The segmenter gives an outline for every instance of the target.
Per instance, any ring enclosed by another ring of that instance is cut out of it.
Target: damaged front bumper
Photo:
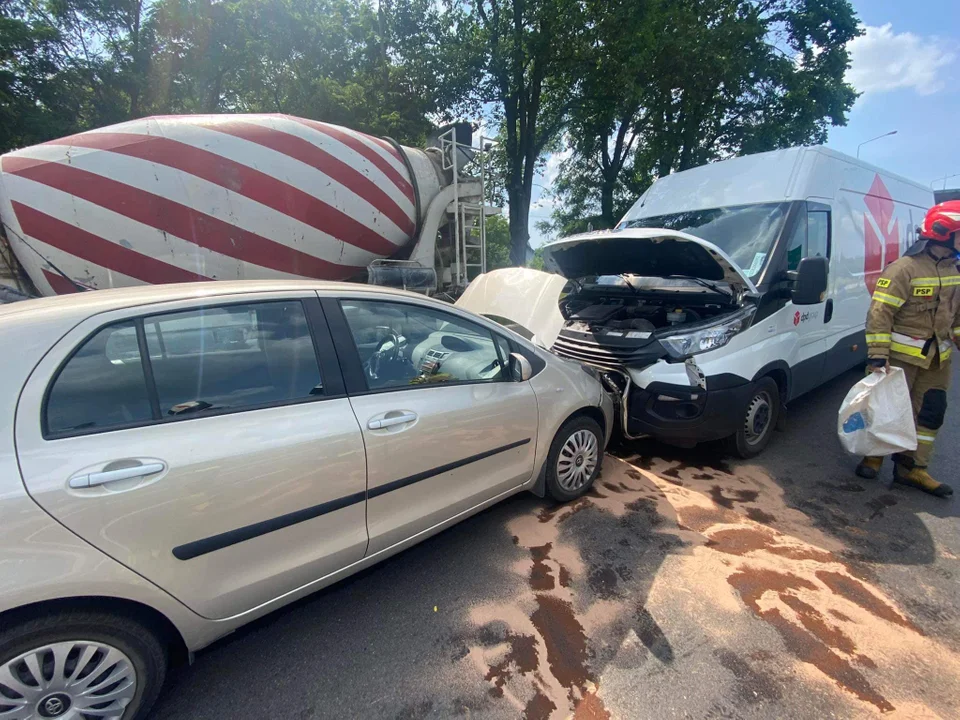
[[[753,383],[734,375],[721,375],[703,378],[703,382],[684,385],[661,382],[653,382],[642,388],[633,382],[629,372],[625,370],[604,370],[601,379],[616,399],[618,420],[623,436],[630,440],[651,437],[677,446],[690,447],[698,443],[725,438],[735,433],[743,419],[743,409],[754,393]]]

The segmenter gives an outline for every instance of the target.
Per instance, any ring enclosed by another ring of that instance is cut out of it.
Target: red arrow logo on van
[[[865,254],[864,277],[869,294],[874,294],[876,283],[885,267],[900,257],[899,221],[894,217],[895,205],[879,174],[877,174],[864,200],[869,212],[864,214],[864,232]]]

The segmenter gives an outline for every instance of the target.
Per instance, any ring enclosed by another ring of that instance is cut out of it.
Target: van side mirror
[[[528,381],[532,376],[532,367],[529,361],[521,353],[511,353],[509,357],[510,371],[513,381],[518,382]]]
[[[797,271],[792,300],[795,305],[808,305],[817,304],[823,301],[828,285],[829,259],[821,257],[809,257],[801,260]]]

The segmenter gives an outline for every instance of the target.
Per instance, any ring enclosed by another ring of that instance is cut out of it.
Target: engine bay
[[[712,292],[686,291],[664,293],[660,296],[656,293],[632,294],[628,295],[620,291],[613,293],[595,289],[590,289],[569,295],[560,301],[560,308],[565,320],[565,326],[581,332],[597,332],[609,330],[616,330],[652,333],[661,329],[702,322],[731,312],[738,307],[733,300]]]
[[[635,277],[613,282],[578,283],[572,291],[561,299],[559,305],[564,322],[552,348],[557,354],[604,369],[621,371],[625,368],[642,368],[670,355],[669,338],[679,333],[687,333],[712,326],[742,311],[741,299],[724,287],[686,279],[644,278],[637,284]]]

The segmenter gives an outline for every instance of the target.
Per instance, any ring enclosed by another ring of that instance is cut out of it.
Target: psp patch
[[[934,287],[916,287],[913,291],[913,296],[918,297],[932,297],[934,294]]]
[[[878,288],[888,288],[891,283],[890,279],[882,278],[877,281],[876,286]]]

